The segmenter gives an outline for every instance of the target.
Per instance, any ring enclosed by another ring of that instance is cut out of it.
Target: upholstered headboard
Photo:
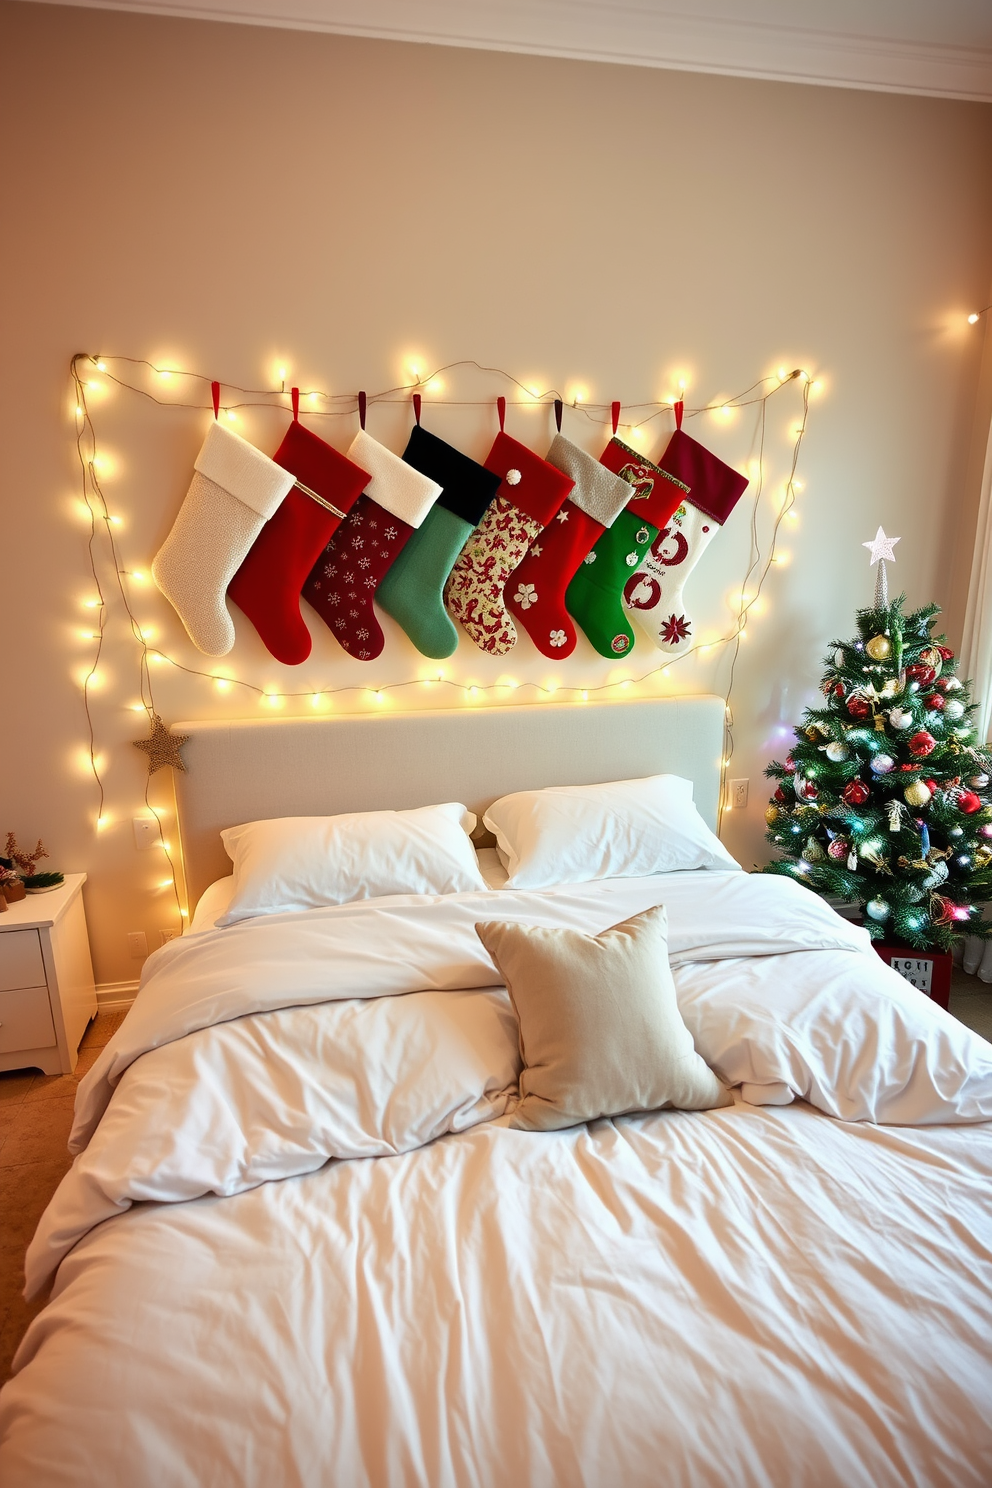
[[[184,752],[189,773],[177,776],[177,805],[188,892],[192,905],[211,882],[231,871],[218,832],[239,822],[285,816],[406,808],[450,800],[461,801],[479,815],[498,797],[511,791],[563,784],[585,784],[670,772],[692,779],[699,812],[713,828],[717,821],[725,707],[720,697],[702,696],[659,700],[471,709],[306,719],[176,723],[174,730],[191,736]]]

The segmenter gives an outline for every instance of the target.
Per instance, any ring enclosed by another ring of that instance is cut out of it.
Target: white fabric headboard
[[[175,723],[173,731],[191,736],[184,750],[188,774],[176,774],[177,811],[191,906],[210,883],[231,871],[218,832],[239,822],[295,815],[327,815],[350,811],[401,809],[451,800],[461,801],[480,816],[497,797],[513,791],[565,784],[588,784],[668,772],[692,779],[697,807],[711,828],[717,823],[725,710],[724,701],[716,695],[622,702],[469,709],[311,719]]]

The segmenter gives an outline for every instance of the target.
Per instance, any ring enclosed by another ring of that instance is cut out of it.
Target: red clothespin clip
[[[504,432],[506,405],[506,397],[501,395],[497,399],[497,408],[500,428],[500,432]]]
[[[684,402],[680,397],[673,405],[677,430],[681,430],[682,426],[684,409]]]
[[[214,415],[215,419],[219,419],[220,397],[221,386],[219,381],[211,381],[211,392]]]
[[[563,401],[560,397],[554,400],[554,409],[556,425],[558,433],[560,433],[562,424]]]
[[[364,390],[358,392],[358,409],[361,429],[364,431],[366,427],[367,401],[367,395]]]
[[[620,401],[613,401],[611,406],[612,428],[613,436],[617,436],[621,410],[621,405]]]
[[[299,414],[300,392],[298,387],[291,387],[291,396],[293,419],[294,423],[299,421]]]
[[[421,420],[422,398],[420,392],[415,392],[412,396],[412,400],[416,423],[419,427]]]

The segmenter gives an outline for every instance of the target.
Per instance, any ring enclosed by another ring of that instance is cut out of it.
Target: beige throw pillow
[[[679,1011],[668,959],[666,908],[654,907],[591,938],[578,932],[497,921],[478,923],[475,928],[507,987],[518,1017],[521,1060],[520,1101],[509,1124],[527,1130],[555,1130],[600,1117],[671,1106],[683,1109],[704,1109],[731,1104],[731,1097],[697,1052]]]

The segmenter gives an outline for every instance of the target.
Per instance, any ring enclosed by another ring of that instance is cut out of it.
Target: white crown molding
[[[657,5],[595,0],[422,0],[414,7],[409,0],[198,0],[184,4],[158,0],[37,0],[41,3],[66,3],[95,8],[349,35],[377,39],[472,48],[851,88],[992,102],[992,48],[923,42],[893,35],[860,35],[735,17],[729,20],[664,10]]]

